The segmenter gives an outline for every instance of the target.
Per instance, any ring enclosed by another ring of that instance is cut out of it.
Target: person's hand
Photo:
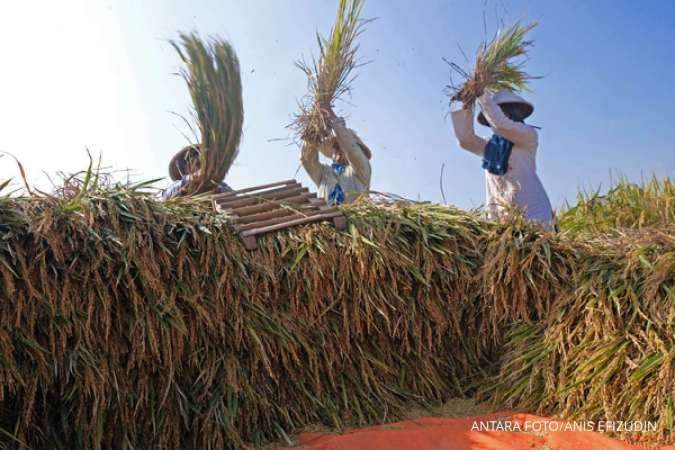
[[[462,109],[464,110],[468,110],[472,108],[474,103],[474,101],[467,101],[462,94],[462,91],[460,90],[450,97],[450,104],[451,110],[455,104],[460,103],[462,104]]]
[[[318,102],[317,106],[321,114],[329,123],[333,121],[334,120],[336,116],[330,104],[330,102]]]
[[[456,93],[450,97],[449,100],[449,106],[451,111],[457,111],[461,109],[464,109],[464,103],[461,99],[459,93]],[[460,108],[459,106],[461,103],[462,107]]]
[[[321,140],[321,138],[314,133],[307,129],[302,135],[302,139],[305,144],[310,144],[310,147],[315,146],[319,144]]]

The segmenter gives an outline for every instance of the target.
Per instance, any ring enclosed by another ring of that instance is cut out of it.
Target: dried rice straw
[[[533,44],[533,40],[525,40],[525,35],[536,26],[536,22],[525,26],[518,22],[504,30],[499,30],[494,38],[489,42],[482,42],[478,50],[473,71],[470,75],[455,63],[449,63],[453,70],[459,73],[466,81],[458,87],[451,85],[447,87],[452,100],[462,101],[467,106],[473,104],[478,97],[486,90],[495,91],[504,90],[528,90],[527,84],[530,80],[540,78],[528,74],[522,70],[524,62],[515,63],[511,60],[520,57],[527,57],[528,50]]]
[[[243,128],[243,112],[242,89],[239,62],[235,51],[230,43],[216,37],[211,38],[207,44],[196,33],[186,34],[181,33],[179,42],[170,42],[186,66],[180,72],[188,87],[192,100],[201,140],[200,167],[199,174],[187,188],[187,193],[199,193],[213,190],[216,185],[223,180],[237,156]]]
[[[368,21],[359,18],[365,0],[340,0],[336,21],[327,40],[317,32],[317,40],[319,47],[319,59],[312,57],[310,64],[304,60],[297,61],[296,65],[307,75],[309,92],[299,104],[300,110],[291,126],[302,140],[313,142],[320,142],[330,135],[331,130],[326,118],[327,111],[321,109],[322,105],[332,107],[337,99],[346,93],[351,91],[351,84],[355,78],[352,74],[353,70],[360,65],[356,55],[358,47],[355,43],[358,36],[363,32]]]

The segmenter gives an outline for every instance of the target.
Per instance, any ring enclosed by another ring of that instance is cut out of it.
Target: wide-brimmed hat
[[[332,158],[334,154],[333,146],[337,143],[337,139],[335,135],[330,135],[332,136],[328,138],[318,147],[321,153],[328,158]],[[368,159],[372,159],[372,153],[368,146],[364,143],[354,130],[350,129],[347,129],[353,136],[362,150],[364,154]]]
[[[506,90],[501,90],[496,93],[493,96],[494,101],[499,105],[511,104],[518,108],[522,119],[529,117],[534,112],[534,106],[529,102],[512,91]],[[479,123],[485,126],[490,126],[482,112],[480,112],[477,119]]]
[[[189,154],[199,155],[200,151],[200,147],[198,143],[193,145],[189,145],[183,148],[174,155],[170,162],[169,167],[169,172],[170,178],[174,181],[180,180],[184,174],[181,174],[180,165],[185,161]]]

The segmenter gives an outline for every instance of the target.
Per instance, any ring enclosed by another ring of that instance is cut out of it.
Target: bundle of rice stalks
[[[614,430],[620,436],[638,442],[672,442],[675,431],[673,424],[673,387],[675,383],[675,333],[675,241],[672,234],[652,230],[650,241],[634,244],[618,243],[614,238],[580,247],[582,257],[570,284],[574,288],[562,291],[552,304],[552,313],[537,323],[515,325],[508,334],[506,350],[500,372],[490,390],[497,403],[546,414],[555,413],[569,419],[581,419],[589,421],[621,421],[650,422],[655,427],[647,432],[631,432],[630,428]]]
[[[231,44],[217,37],[211,38],[207,44],[196,33],[188,34],[181,34],[178,41],[170,42],[186,66],[180,72],[186,83],[193,103],[194,113],[199,129],[201,151],[198,174],[186,188],[188,194],[212,191],[225,177],[237,156],[243,128],[243,112],[242,89],[239,62],[236,54]]]
[[[450,62],[451,67],[464,78],[464,82],[458,87],[451,84],[448,89],[451,99],[461,101],[466,105],[470,105],[487,90],[491,91],[508,90],[527,90],[527,84],[530,80],[538,78],[530,75],[523,71],[523,62],[517,63],[513,62],[513,58],[526,57],[529,48],[533,45],[533,41],[525,39],[526,34],[534,28],[537,24],[523,25],[518,22],[506,29],[499,30],[494,38],[489,42],[482,42],[478,50],[473,70],[470,74],[466,72],[458,65]]]
[[[640,184],[633,183],[625,179],[621,179],[602,196],[598,191],[589,193],[579,192],[577,199],[577,204],[563,211],[559,216],[559,223],[562,228],[574,234],[609,233],[615,233],[620,230],[625,232],[629,229],[638,230],[656,226],[665,227],[675,224],[675,182],[669,178],[661,180],[653,177],[648,181]]]
[[[308,77],[308,83],[309,93],[300,104],[300,112],[296,117],[291,127],[295,129],[301,139],[311,142],[320,142],[330,135],[331,129],[327,122],[326,111],[321,107],[333,106],[336,100],[345,94],[351,91],[351,84],[354,79],[351,72],[358,66],[356,38],[363,32],[368,21],[360,19],[361,11],[365,0],[340,0],[336,20],[330,34],[327,39],[317,33],[317,40],[319,47],[319,54],[318,61],[314,56],[308,64],[304,59],[295,63]]]

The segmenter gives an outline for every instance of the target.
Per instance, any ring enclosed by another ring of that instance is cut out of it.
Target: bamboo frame
[[[213,205],[216,210],[226,214],[231,221],[247,249],[252,250],[257,248],[257,236],[268,233],[303,224],[328,220],[332,221],[335,227],[340,230],[345,228],[347,224],[346,219],[337,207],[330,207],[325,202],[295,180],[286,180],[252,187],[213,196]]]

